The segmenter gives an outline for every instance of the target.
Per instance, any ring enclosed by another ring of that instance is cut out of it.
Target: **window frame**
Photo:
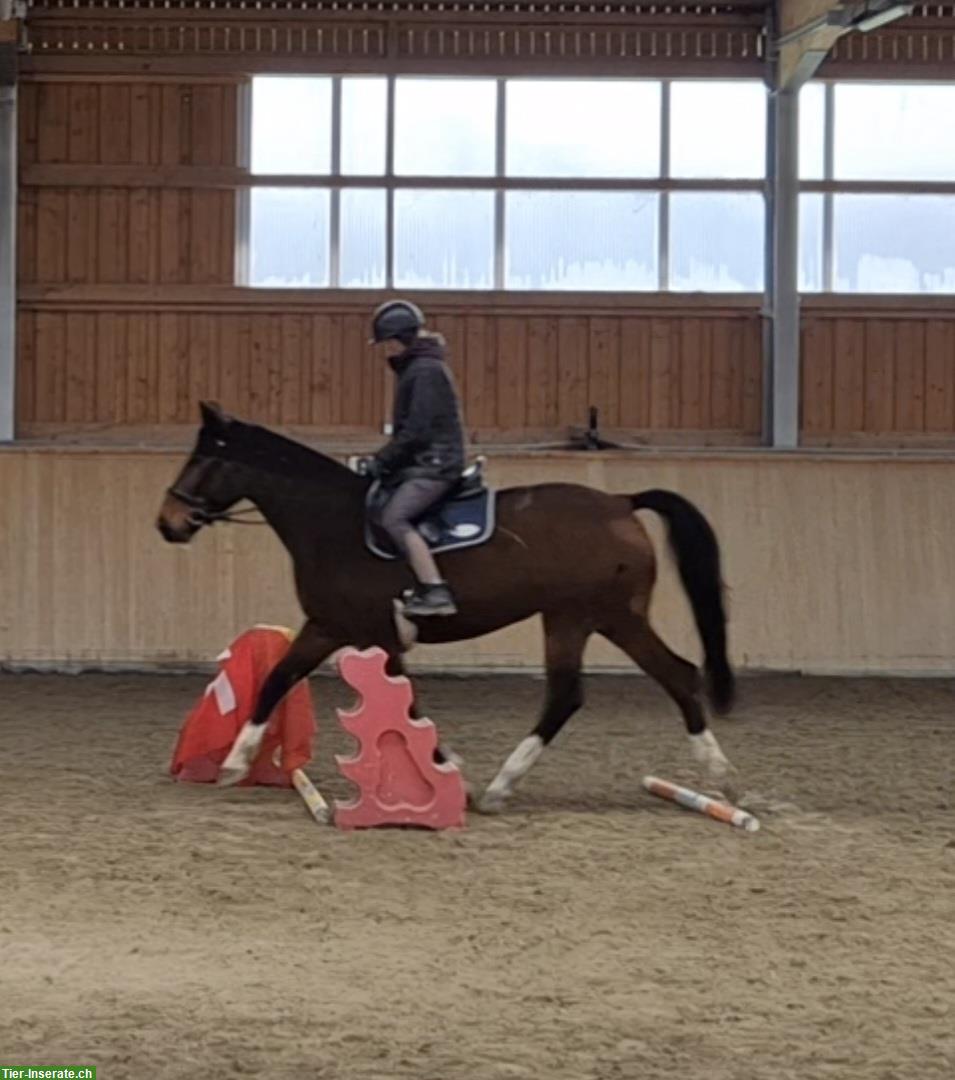
[[[937,293],[922,291],[912,294],[886,293],[870,293],[836,289],[835,210],[836,197],[842,195],[887,195],[906,196],[955,195],[955,178],[949,181],[890,180],[840,180],[835,178],[836,88],[841,84],[884,86],[929,85],[953,86],[949,80],[913,80],[871,79],[861,80],[827,79],[813,82],[822,85],[824,94],[823,125],[823,176],[817,180],[805,180],[800,177],[798,184],[799,194],[818,194],[822,196],[822,235],[821,239],[822,269],[821,288],[802,294],[813,296],[824,295],[847,296],[952,296],[952,293]]]
[[[313,74],[332,81],[331,127],[332,147],[332,172],[324,174],[251,173],[251,105],[254,85],[250,80],[239,124],[243,127],[244,165],[250,170],[249,187],[327,188],[332,192],[329,231],[329,284],[315,287],[318,291],[354,291],[340,284],[341,248],[341,190],[370,187],[385,190],[385,278],[379,289],[395,289],[395,192],[402,189],[492,191],[494,195],[492,282],[489,288],[432,287],[434,292],[504,293],[518,295],[539,292],[560,296],[564,289],[526,290],[506,286],[506,194],[511,191],[651,192],[658,195],[657,247],[657,292],[690,295],[688,291],[670,287],[670,196],[674,193],[755,193],[767,197],[767,177],[718,179],[676,178],[671,175],[671,95],[673,83],[715,81],[701,77],[637,78],[606,77],[606,81],[652,83],[660,86],[660,171],[655,178],[578,178],[539,176],[506,176],[507,110],[507,84],[517,82],[542,80],[542,76],[473,76],[495,84],[495,164],[492,176],[398,175],[395,170],[396,85],[401,78],[445,80],[459,76],[435,75],[407,71],[383,75],[379,73]],[[341,168],[342,85],[345,78],[373,78],[386,80],[386,140],[384,172],[376,175],[342,175]],[[237,281],[243,286],[283,288],[295,286],[258,286],[251,283],[251,252],[248,240],[251,230],[251,200],[247,194],[238,206]],[[579,82],[602,81],[600,76],[568,76],[544,81]],[[751,77],[733,77],[716,82],[761,82]],[[616,290],[629,295],[651,295],[651,290]],[[607,289],[584,290],[591,295],[607,294]],[[255,76],[259,78],[299,77],[292,71],[283,76]]]

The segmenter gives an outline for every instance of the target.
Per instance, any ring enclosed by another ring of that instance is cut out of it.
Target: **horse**
[[[510,755],[476,804],[483,812],[498,812],[568,720],[583,705],[582,664],[587,639],[597,633],[616,645],[663,688],[681,712],[695,763],[715,789],[730,794],[733,769],[708,725],[703,696],[717,714],[729,712],[735,696],[735,676],[727,656],[727,626],[717,537],[704,515],[684,497],[665,489],[620,496],[577,484],[546,483],[498,491],[495,532],[485,544],[441,555],[442,568],[458,599],[459,614],[448,618],[419,619],[414,627],[420,644],[441,643],[475,638],[539,614],[543,620],[547,694],[536,725]],[[412,579],[401,561],[387,561],[370,553],[365,542],[366,501],[370,480],[330,457],[265,428],[226,415],[215,402],[200,403],[201,424],[192,454],[164,495],[156,524],[164,540],[187,544],[203,526],[236,519],[235,504],[249,500],[280,539],[291,557],[298,600],[306,620],[284,657],[269,674],[253,711],[223,764],[219,783],[235,784],[246,775],[259,750],[271,712],[290,688],[343,646],[380,647],[388,654],[388,674],[402,675],[409,642],[395,600]],[[669,649],[649,624],[648,609],[657,574],[654,547],[635,511],[652,510],[663,518],[704,651],[703,671]],[[439,747],[436,758],[462,763],[450,748]]]

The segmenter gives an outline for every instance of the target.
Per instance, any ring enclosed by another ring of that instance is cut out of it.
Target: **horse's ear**
[[[222,410],[218,403],[209,401],[201,401],[199,408],[204,428],[214,433],[223,433],[231,422],[231,418]]]

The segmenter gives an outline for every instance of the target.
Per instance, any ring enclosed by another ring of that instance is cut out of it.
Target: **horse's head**
[[[230,509],[245,494],[240,488],[239,470],[229,454],[230,442],[238,437],[243,425],[226,415],[216,403],[201,402],[200,407],[202,423],[194,449],[183,469],[166,493],[157,520],[157,527],[164,539],[173,543],[187,543],[199,529]]]

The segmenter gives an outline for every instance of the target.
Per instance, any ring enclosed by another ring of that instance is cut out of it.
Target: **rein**
[[[258,512],[254,506],[233,511],[213,512],[208,509],[206,501],[201,498],[182,491],[174,487],[169,487],[167,493],[190,508],[192,512],[189,518],[191,523],[198,526],[211,525],[221,522],[242,525],[262,526],[269,523],[263,519],[259,520],[243,520],[244,516]]]

